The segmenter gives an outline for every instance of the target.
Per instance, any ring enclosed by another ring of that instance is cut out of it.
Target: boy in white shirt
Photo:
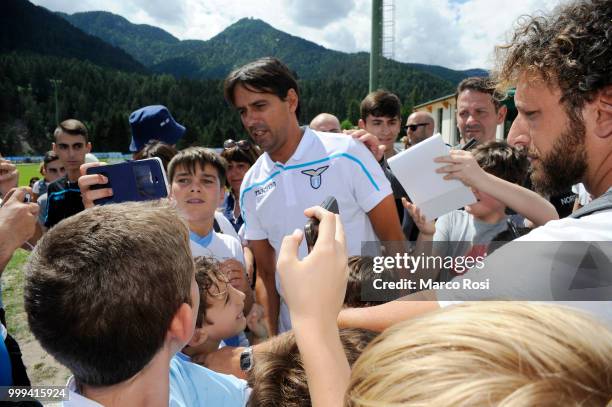
[[[221,262],[227,259],[235,259],[245,264],[243,252],[240,242],[232,236],[215,232],[213,228],[215,216],[215,211],[223,195],[226,173],[226,164],[224,159],[211,150],[200,147],[190,147],[177,153],[168,165],[168,175],[170,186],[170,198],[174,203],[180,214],[188,224],[190,231],[190,244],[194,256],[206,256],[213,257]]]

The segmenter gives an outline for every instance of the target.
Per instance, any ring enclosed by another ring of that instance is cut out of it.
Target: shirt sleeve
[[[234,255],[234,258],[239,261],[242,265],[246,267],[246,262],[244,257],[244,253],[240,241],[236,238],[232,237],[231,242],[232,247],[232,251]]]
[[[367,213],[379,204],[383,199],[392,194],[391,186],[382,169],[370,151],[361,143],[353,140],[346,154],[354,164],[354,171],[351,172],[351,179],[353,183],[353,187],[356,199],[362,209]]]
[[[224,407],[245,406],[250,395],[250,389],[245,380],[239,379],[231,375],[221,374],[191,362],[178,360],[176,356],[170,363],[170,405],[175,406],[220,406]]]
[[[450,241],[450,233],[451,219],[450,214],[451,213],[440,216],[436,221],[435,224],[435,232],[433,237],[433,241],[447,242]]]

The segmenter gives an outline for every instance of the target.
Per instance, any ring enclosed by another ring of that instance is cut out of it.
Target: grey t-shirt
[[[507,217],[498,223],[492,224],[480,221],[466,211],[459,210],[455,210],[440,217],[436,222],[436,231],[433,238],[433,242],[448,242],[448,244],[435,243],[435,250],[437,255],[454,257],[461,256],[465,256],[472,251],[478,254],[484,254],[487,246],[493,239],[496,236],[507,229]],[[456,276],[452,270],[445,269],[440,271],[438,281],[449,281]],[[516,224],[521,226],[524,222],[524,218],[520,215],[511,215],[510,218]]]

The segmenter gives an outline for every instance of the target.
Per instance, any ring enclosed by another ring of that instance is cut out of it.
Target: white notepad
[[[444,174],[435,173],[436,169],[444,165],[433,161],[436,157],[448,155],[450,149],[443,141],[441,135],[437,134],[394,156],[387,161],[393,173],[399,181],[411,199],[420,209],[428,221],[436,218],[451,211],[476,202],[476,198],[470,189],[459,180],[443,180]]]

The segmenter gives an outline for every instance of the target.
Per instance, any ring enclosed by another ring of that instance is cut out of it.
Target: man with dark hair
[[[60,221],[77,213],[84,209],[78,184],[78,179],[80,175],[80,167],[85,161],[85,155],[91,151],[91,144],[88,140],[88,131],[83,123],[74,119],[68,119],[59,124],[54,133],[53,151],[57,154],[66,171],[67,175],[49,184],[47,192],[47,215],[44,223],[45,227],[50,228]]]
[[[548,245],[508,243],[486,259],[482,270],[471,270],[469,277],[474,284],[489,279],[492,290],[450,293],[446,290],[422,293],[407,297],[429,301],[396,301],[363,310],[346,310],[340,317],[340,326],[357,326],[372,329],[383,329],[392,324],[449,304],[446,300],[470,300],[490,298],[547,300],[573,299],[572,306],[586,309],[608,322],[612,321],[611,295],[609,287],[612,231],[612,58],[610,27],[612,8],[608,0],[581,0],[560,6],[552,15],[525,20],[516,30],[510,43],[498,48],[498,77],[501,88],[516,85],[515,102],[519,113],[514,123],[529,140],[529,154],[532,165],[531,179],[538,189],[554,194],[581,181],[595,199],[567,218],[549,222],[513,242],[552,242]],[[440,169],[453,179],[454,160],[450,157],[440,162],[451,164]],[[600,243],[585,245],[585,241]]]
[[[456,94],[457,114],[457,127],[459,128],[462,143],[466,143],[472,139],[476,139],[480,143],[495,140],[497,125],[503,123],[507,112],[506,106],[500,104],[503,97],[499,92],[495,90],[495,83],[491,79],[478,77],[471,77],[465,79],[459,83]]]
[[[277,317],[281,332],[291,327],[287,306],[280,302],[278,282],[275,277],[275,258],[279,251],[282,238],[297,228],[302,228],[307,220],[303,209],[322,203],[331,194],[339,203],[340,215],[347,231],[349,254],[359,254],[363,241],[402,241],[403,237],[389,183],[370,152],[362,145],[346,135],[321,134],[299,126],[299,89],[294,76],[282,62],[273,58],[262,58],[235,70],[226,78],[224,89],[226,100],[236,108],[250,137],[265,151],[245,175],[241,190],[240,205],[245,223],[245,235],[254,254],[258,269],[258,276],[264,283],[267,300],[264,304],[268,314],[271,334],[277,333]],[[304,241],[300,247],[300,257],[306,256],[306,246]]]

